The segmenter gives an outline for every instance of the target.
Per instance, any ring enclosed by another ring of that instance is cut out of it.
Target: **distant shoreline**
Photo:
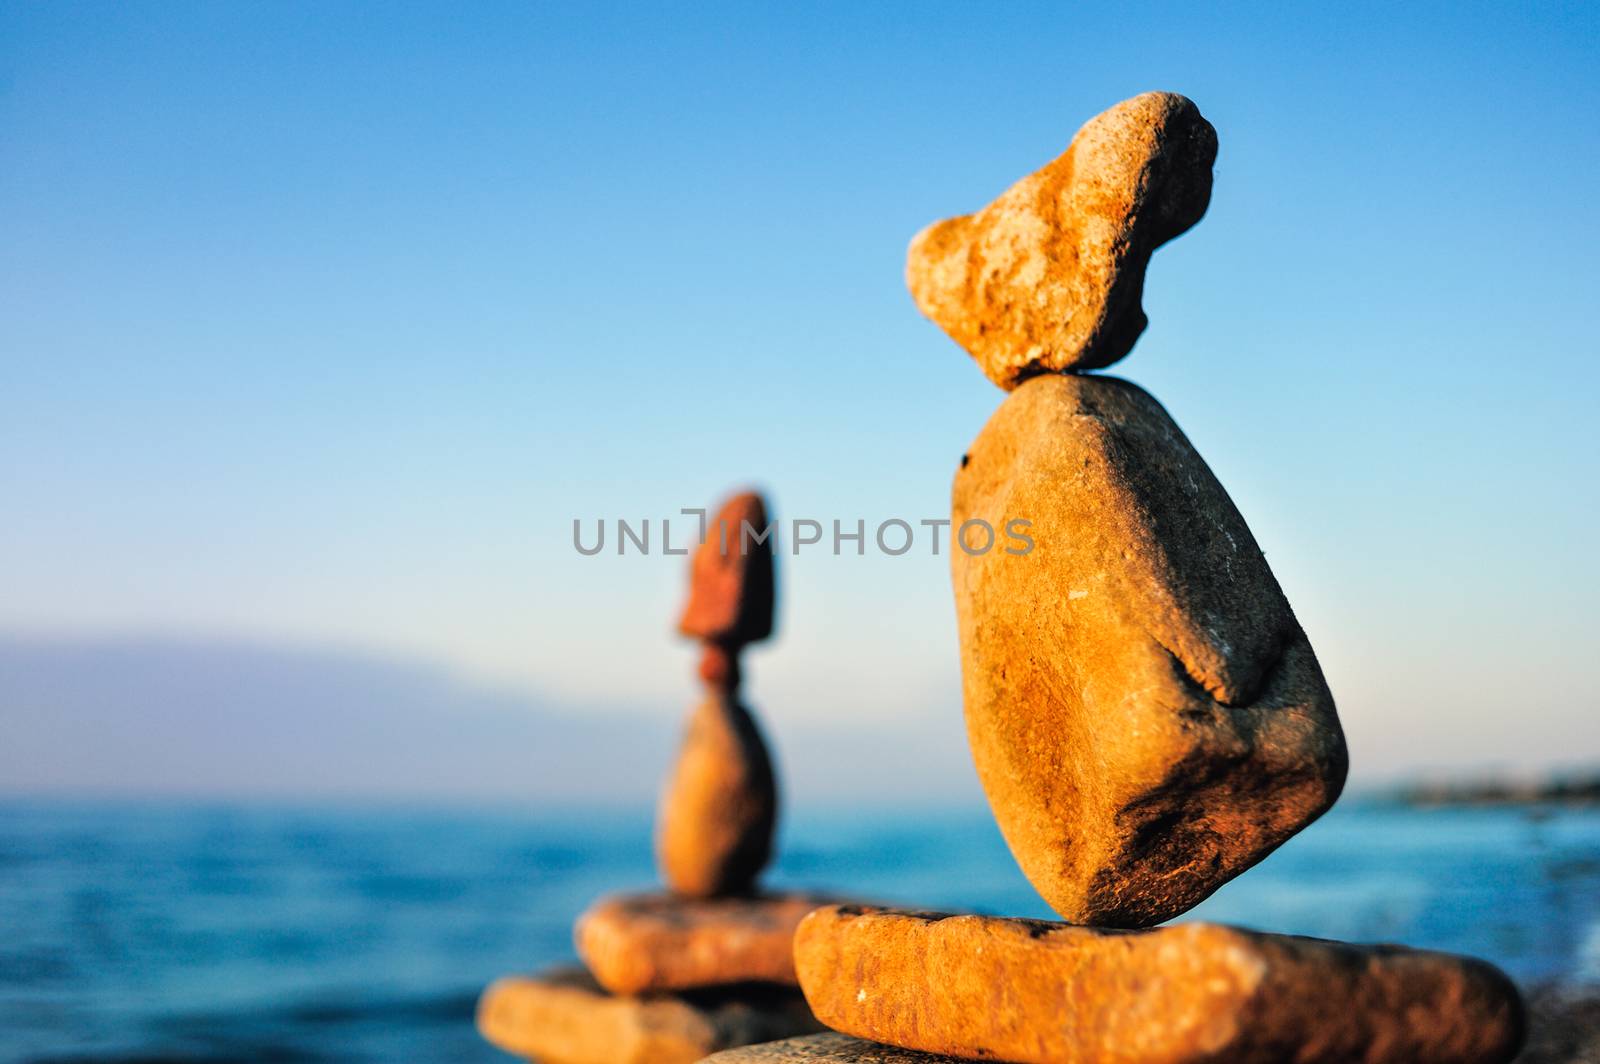
[[[1393,792],[1398,801],[1420,807],[1452,806],[1502,806],[1551,805],[1585,807],[1600,806],[1600,769],[1587,773],[1554,777],[1538,780],[1508,778],[1427,782],[1403,785]]]

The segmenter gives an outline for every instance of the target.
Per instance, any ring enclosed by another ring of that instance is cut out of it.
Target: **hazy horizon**
[[[6,743],[0,746],[0,797],[214,800],[480,804],[559,809],[587,805],[634,811],[652,806],[680,736],[682,705],[563,702],[485,683],[441,666],[314,646],[162,637],[26,638],[0,633],[0,689],[5,692]],[[938,724],[913,735],[872,720],[855,726],[807,721],[791,707],[763,702],[758,675],[747,693],[774,750],[787,813],[824,810],[866,801],[887,808],[983,809],[984,800],[969,758],[959,704],[952,702]],[[1448,762],[1398,759],[1355,765],[1348,792],[1354,798],[1409,781],[1528,775],[1532,771],[1595,768],[1582,754],[1542,763],[1506,758]]]

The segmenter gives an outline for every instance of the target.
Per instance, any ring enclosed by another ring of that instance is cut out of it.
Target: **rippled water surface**
[[[0,804],[0,1061],[509,1061],[479,1041],[470,1023],[474,995],[491,977],[570,958],[570,921],[597,892],[650,884],[649,812],[606,812],[311,809],[29,802]],[[1350,800],[1206,903],[1193,916],[1275,930],[1364,941],[1386,940],[1488,956],[1524,982],[1600,982],[1600,812],[1428,809]],[[1049,915],[1015,868],[984,811],[914,815],[858,812],[800,817],[787,824],[774,883],[830,888],[876,899],[1031,916]]]

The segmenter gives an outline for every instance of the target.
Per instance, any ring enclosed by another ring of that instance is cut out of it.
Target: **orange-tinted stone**
[[[1027,380],[1007,397],[981,432],[954,478],[952,528],[982,519],[998,531],[1024,519],[1034,547],[1029,552],[951,550],[969,743],[992,809],[1013,854],[1036,889],[1067,921],[1134,928],[1165,921],[1189,909],[1324,812],[1341,793],[1348,759],[1334,704],[1312,649],[1247,526],[1210,470],[1160,404],[1133,384],[1103,376],[1051,375]]]
[[[582,969],[559,969],[537,976],[502,978],[483,993],[477,1011],[477,1027],[485,1039],[508,1053],[539,1060],[540,1064],[689,1064],[721,1049],[776,1039],[821,1029],[798,992],[789,987],[743,986],[679,994],[620,997],[605,992]]]
[[[697,547],[691,559],[689,600],[678,626],[682,634],[735,647],[766,638],[772,632],[775,592],[773,537],[762,537],[767,528],[766,507],[760,495],[748,491],[730,498],[706,525],[704,542]]]
[[[1196,923],[1132,932],[999,918],[832,907],[809,914],[795,934],[796,963],[803,990],[818,1020],[845,1034],[908,1048],[963,1057],[1037,1064],[1501,1064],[1514,1056],[1523,1038],[1523,1014],[1517,990],[1497,968],[1474,959],[1389,946],[1359,946]]]
[[[658,868],[666,885],[680,894],[703,897],[747,892],[770,858],[777,811],[777,791],[770,758],[755,720],[730,692],[712,690],[692,714],[674,766],[658,808],[656,847]]]
[[[972,355],[992,381],[1007,389],[1036,373],[1105,367],[1127,354],[1147,324],[1140,300],[1151,251],[1197,223],[1209,203],[1217,134],[1190,100],[1172,93],[1148,93],[1120,103],[1086,123],[1061,157],[1021,180],[980,212],[935,223],[913,238],[908,255],[907,283],[919,308]]]
[[[704,684],[712,690],[730,693],[737,691],[741,678],[738,648],[716,643],[705,643],[702,648],[701,657],[697,667],[697,674]]]
[[[601,985],[615,993],[635,993],[648,990],[674,990],[752,981],[795,984],[792,944],[794,929],[809,911],[839,899],[819,895],[781,894],[703,899],[655,894],[613,896],[599,901],[576,921],[575,940],[579,954]]]

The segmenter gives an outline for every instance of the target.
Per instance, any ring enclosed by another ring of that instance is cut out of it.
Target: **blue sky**
[[[1579,5],[1095,6],[686,5],[662,10],[536,4],[0,4],[0,632],[56,639],[163,636],[335,648],[433,664],[573,713],[604,705],[674,720],[692,694],[692,652],[668,634],[684,586],[681,559],[575,555],[572,518],[666,516],[751,480],[768,488],[780,518],[944,517],[953,465],[1002,395],[915,309],[901,282],[905,242],[927,221],[976,208],[1063,149],[1083,120],[1150,88],[1189,94],[1220,132],[1214,199],[1201,225],[1155,255],[1144,300],[1152,325],[1117,371],[1160,397],[1235,497],[1319,651],[1350,734],[1358,777],[1422,767],[1557,763],[1600,755],[1590,627],[1597,580],[1595,242],[1600,235],[1600,10]],[[958,668],[945,558],[902,556],[785,558],[780,638],[752,660],[752,696],[778,731],[805,723],[960,731]]]

